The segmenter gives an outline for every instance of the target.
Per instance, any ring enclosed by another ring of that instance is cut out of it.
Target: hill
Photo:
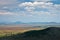
[[[17,22],[0,22],[0,25],[13,25],[20,24],[24,24],[24,23],[20,21],[15,21]]]
[[[51,27],[47,28],[43,30],[33,30],[25,32],[21,34],[11,35],[13,36],[4,37],[0,38],[0,40],[60,40],[60,28],[58,27]]]
[[[29,25],[38,24],[46,24],[44,25],[48,24],[52,24],[50,25],[56,24],[54,25],[59,24],[60,24],[60,23],[54,22],[30,22],[26,23],[19,21],[15,21],[17,22],[0,22],[0,25],[11,25],[22,24],[31,24]]]

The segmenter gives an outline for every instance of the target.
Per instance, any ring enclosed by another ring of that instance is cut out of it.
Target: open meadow
[[[60,40],[60,25],[44,25],[32,26],[27,25],[23,24],[25,25],[4,25],[0,26],[0,40],[56,40],[59,39]],[[52,39],[52,38],[53,38],[54,39]]]
[[[0,37],[7,36],[15,35],[16,34],[21,33],[32,30],[40,30],[44,28],[40,28],[28,27],[0,27]]]

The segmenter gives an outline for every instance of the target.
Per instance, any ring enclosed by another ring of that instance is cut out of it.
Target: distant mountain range
[[[16,24],[60,24],[60,23],[54,22],[31,22],[25,23],[18,21],[14,22],[0,22],[0,25],[4,25],[13,24],[11,25]]]
[[[58,24],[60,23],[54,22],[30,22],[30,24]]]
[[[13,24],[23,24],[23,22],[18,21],[16,22],[0,22],[0,25],[4,25]]]

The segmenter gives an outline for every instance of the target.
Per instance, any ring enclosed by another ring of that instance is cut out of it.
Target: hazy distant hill
[[[60,23],[54,22],[31,22],[28,24],[60,24]]]
[[[15,22],[0,22],[0,25],[8,25],[11,24],[9,25],[18,24],[25,24],[23,22],[17,21]]]
[[[52,22],[32,22],[24,23],[20,21],[15,21],[17,22],[0,22],[0,25],[5,25],[12,24],[10,25],[15,24],[60,24],[60,23]]]

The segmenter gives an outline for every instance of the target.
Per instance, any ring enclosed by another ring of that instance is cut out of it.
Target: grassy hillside
[[[60,27],[51,27],[41,30],[33,30],[22,33],[19,33],[14,35],[8,36],[0,37],[0,40],[60,40]]]
[[[40,30],[44,28],[38,28],[26,27],[0,27],[0,37],[13,35],[14,34],[22,33],[30,30]]]

